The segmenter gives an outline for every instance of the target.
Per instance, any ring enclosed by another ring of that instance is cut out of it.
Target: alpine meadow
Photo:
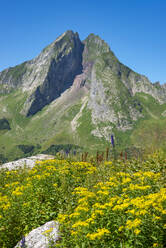
[[[107,43],[98,36],[92,33],[85,40],[81,41],[78,33],[68,30],[41,51],[37,57],[14,67],[10,67],[0,72],[0,221],[0,248],[128,248],[166,248],[166,131],[166,84],[153,83],[145,76],[139,74],[120,62]]]

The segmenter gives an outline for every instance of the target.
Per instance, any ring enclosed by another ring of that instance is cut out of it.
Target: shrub
[[[10,130],[11,129],[10,126],[9,121],[7,119],[3,118],[4,119],[0,119],[0,130]]]

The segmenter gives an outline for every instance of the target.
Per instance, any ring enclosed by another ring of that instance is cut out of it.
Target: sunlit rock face
[[[54,244],[55,245],[59,237],[58,228],[59,230],[59,224],[54,221],[50,221],[39,227],[33,230],[25,237],[21,238],[23,239],[13,248],[27,247],[25,248],[48,248],[49,246]]]

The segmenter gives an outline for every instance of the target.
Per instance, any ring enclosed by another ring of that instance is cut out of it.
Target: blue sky
[[[152,82],[159,81],[162,83],[166,82],[166,0],[83,0],[85,1],[68,0],[0,0],[0,71],[10,66],[16,65],[22,62],[33,58],[40,53],[43,48],[53,41],[62,33],[69,29],[78,32],[82,40],[86,38],[90,32],[97,34],[108,43],[113,51],[120,61],[137,72],[146,75]]]

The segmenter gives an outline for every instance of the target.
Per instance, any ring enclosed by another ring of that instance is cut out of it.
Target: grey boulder
[[[22,238],[22,240],[13,248],[49,248],[49,245],[54,244],[54,246],[59,237],[59,232],[58,234],[59,227],[58,223],[54,221],[50,221],[39,227],[33,230],[26,236]],[[51,247],[53,247],[52,245]]]

